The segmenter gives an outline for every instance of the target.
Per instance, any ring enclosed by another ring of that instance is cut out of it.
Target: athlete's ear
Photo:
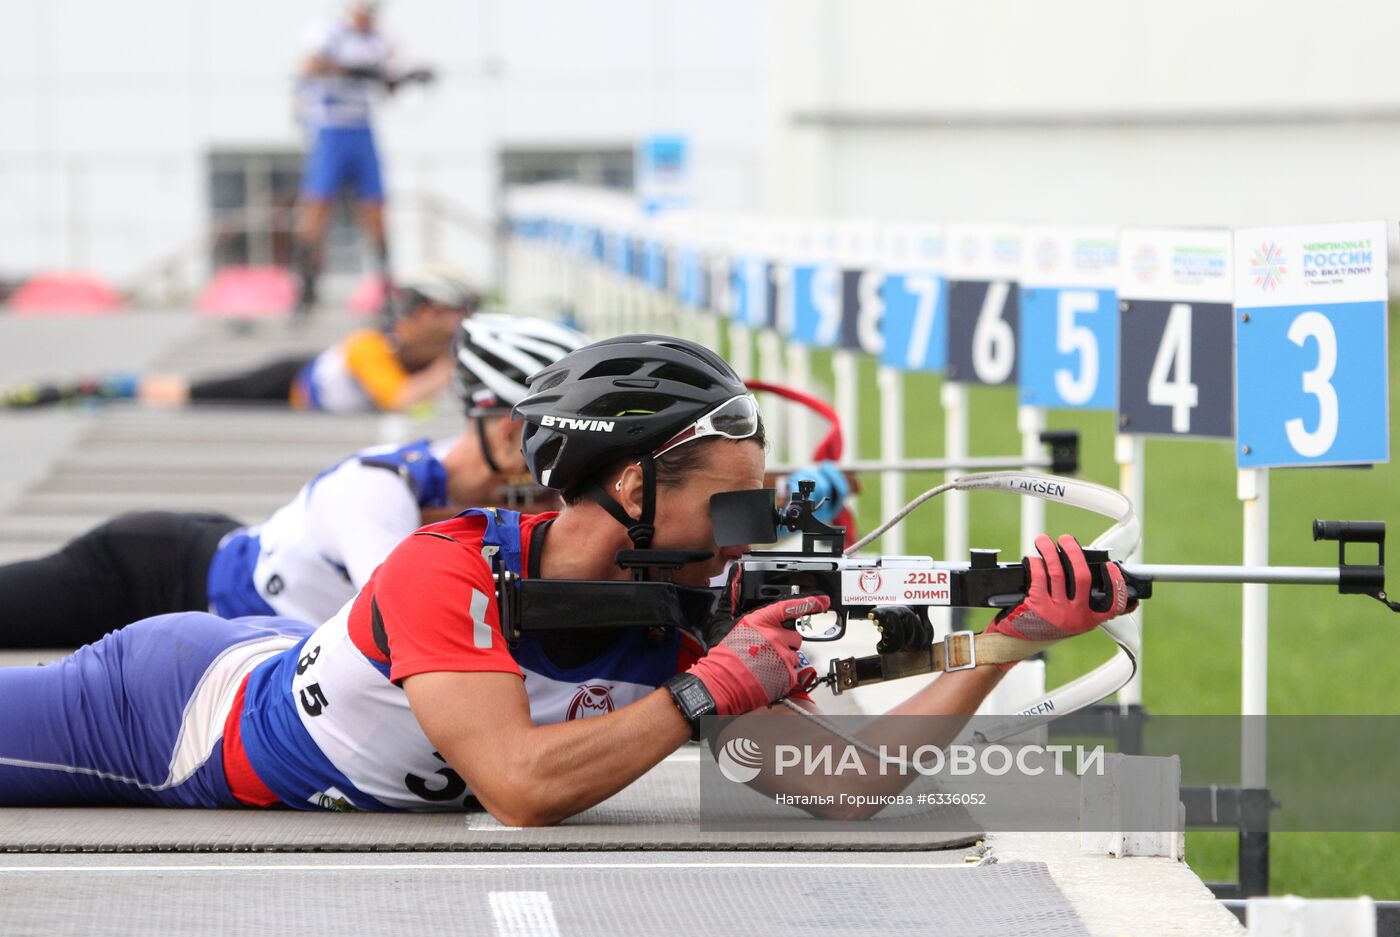
[[[643,505],[643,478],[641,468],[637,463],[629,462],[613,480],[611,485],[606,486],[608,492],[634,521],[641,518]]]

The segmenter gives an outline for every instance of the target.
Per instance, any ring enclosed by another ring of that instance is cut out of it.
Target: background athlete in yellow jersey
[[[360,329],[318,355],[275,360],[249,371],[197,380],[175,375],[111,375],[62,383],[30,384],[14,388],[0,396],[0,407],[23,408],[83,399],[133,399],[156,406],[177,406],[193,403],[263,403],[337,412],[398,412],[435,396],[445,388],[453,373],[452,341],[461,321],[480,306],[480,297],[457,270],[441,263],[422,266],[405,279],[397,293],[392,317],[380,328]]]

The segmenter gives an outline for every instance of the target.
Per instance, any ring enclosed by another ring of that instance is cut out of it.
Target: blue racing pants
[[[302,195],[321,200],[333,200],[344,188],[353,187],[358,201],[382,201],[384,196],[379,157],[370,127],[324,127],[317,130],[303,168]]]
[[[182,612],[145,619],[127,626],[53,664],[0,669],[0,805],[142,805],[200,807],[238,807],[225,778],[221,745],[224,724],[238,686],[255,665],[294,645],[315,629],[310,625],[283,618],[246,618],[227,620],[201,612]]]

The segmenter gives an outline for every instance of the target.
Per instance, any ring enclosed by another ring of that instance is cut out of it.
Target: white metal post
[[[944,457],[955,464],[968,458],[969,438],[967,411],[967,387],[961,383],[944,381],[941,392],[941,402],[945,412],[945,434]],[[944,558],[949,561],[961,561],[968,559],[968,516],[967,493],[962,491],[950,491],[942,496],[945,513]],[[944,477],[947,482],[953,482],[964,473],[951,469]]]
[[[1242,587],[1243,595],[1242,668],[1242,716],[1247,717],[1267,716],[1268,632],[1268,586],[1263,584],[1247,584]],[[1238,473],[1237,496],[1243,503],[1244,532],[1243,563],[1247,566],[1267,566],[1269,553],[1269,477],[1267,469],[1241,469]],[[1246,718],[1242,739],[1241,781],[1244,787],[1263,788],[1266,784],[1267,742],[1262,719]]]
[[[719,317],[706,310],[691,310],[691,319],[696,323],[696,327],[701,343],[712,349],[718,349],[720,346],[721,330]]]
[[[729,325],[729,359],[736,372],[742,379],[747,380],[755,377],[753,351],[750,331],[747,326],[732,321]],[[768,419],[767,413],[764,420]]]
[[[1018,428],[1022,436],[1022,456],[1029,462],[1040,458],[1043,446],[1039,436],[1045,430],[1047,421],[1046,410],[1041,407],[1023,405],[1018,407]],[[1039,498],[1027,497],[1021,499],[1020,537],[1022,554],[1030,554],[1034,549],[1034,540],[1040,534],[1045,532],[1045,502]]]
[[[894,368],[882,365],[876,373],[880,397],[880,417],[881,457],[889,462],[903,459],[904,416],[903,373]],[[904,473],[897,471],[881,472],[881,521],[892,517],[905,503]],[[904,525],[897,525],[882,536],[881,550],[886,553],[902,554],[905,548]]]
[[[1120,468],[1120,489],[1129,499],[1141,523],[1144,510],[1145,476],[1145,436],[1116,435],[1115,440],[1115,460]],[[1118,702],[1123,705],[1142,705],[1142,675],[1143,671],[1142,654],[1140,649],[1137,668],[1132,678],[1117,694]],[[1125,562],[1138,563],[1143,562],[1143,541],[1140,536],[1137,546],[1128,556],[1122,558]],[[1141,627],[1143,611],[1141,604],[1135,614]]]
[[[805,407],[790,405],[788,427],[788,442],[790,459],[798,463],[810,458],[813,447],[810,430],[814,415],[808,412]],[[806,347],[794,342],[788,345],[786,385],[800,391],[811,392],[811,377],[810,354]]]
[[[608,275],[600,261],[595,261],[589,266],[588,305],[589,334],[595,338],[610,337],[615,334],[612,329],[613,323],[608,312],[607,291],[607,283]]]
[[[786,383],[783,355],[783,338],[771,329],[763,329],[758,334],[758,377],[764,381],[780,384]],[[786,434],[786,413],[783,408],[785,404],[776,404],[764,410],[769,437],[773,442],[775,455],[789,461],[795,458],[805,458],[806,453],[800,454],[784,451],[789,440]]]
[[[860,459],[859,418],[859,361],[851,349],[839,348],[834,350],[832,359],[834,386],[835,405],[840,423],[844,445],[843,458]],[[858,514],[858,496],[853,494],[845,502],[852,512]]]

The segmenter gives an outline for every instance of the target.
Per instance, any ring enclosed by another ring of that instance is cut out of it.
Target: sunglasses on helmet
[[[720,436],[733,440],[741,440],[751,438],[757,434],[760,420],[758,404],[754,396],[749,393],[731,398],[705,414],[669,440],[653,453],[653,458],[659,458],[681,445],[710,436]]]

